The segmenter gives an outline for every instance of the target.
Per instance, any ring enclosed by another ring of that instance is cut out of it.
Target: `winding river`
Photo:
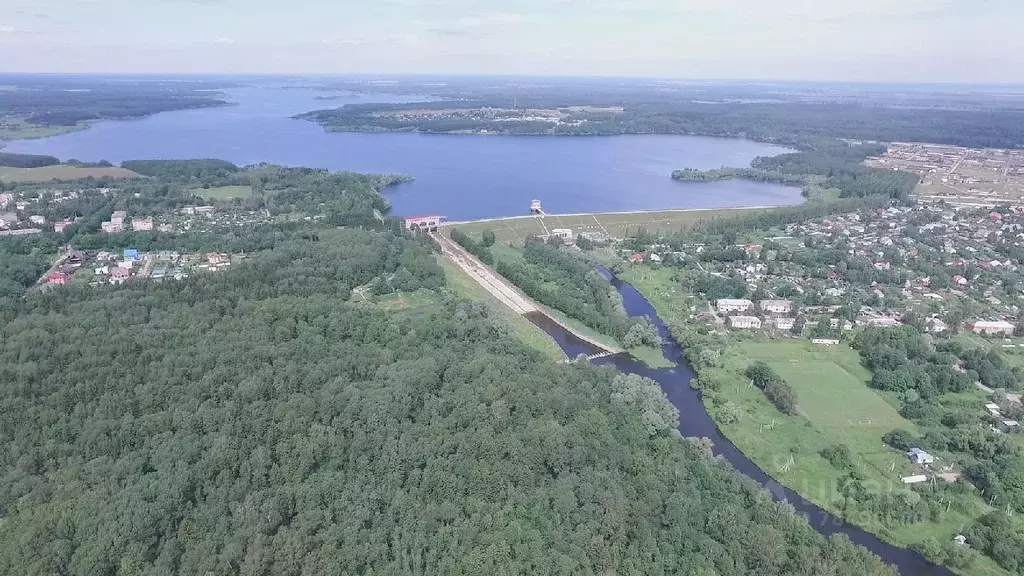
[[[720,431],[706,410],[699,393],[688,385],[694,374],[684,360],[682,347],[670,334],[663,320],[658,317],[654,308],[633,286],[614,277],[608,270],[602,269],[623,298],[625,307],[629,316],[649,316],[663,339],[662,351],[666,358],[675,363],[672,368],[652,369],[626,355],[620,355],[596,360],[594,364],[611,364],[622,372],[645,376],[657,382],[680,413],[680,431],[684,437],[705,437],[713,441],[715,454],[724,458],[736,469],[767,489],[776,501],[787,501],[819,532],[827,536],[840,533],[879,556],[884,562],[897,566],[902,576],[954,576],[951,571],[928,561],[917,552],[892,545],[807,501],[791,490],[781,485],[751,461],[730,441]],[[543,317],[530,319],[552,337],[571,359],[582,353],[588,355],[600,352],[554,323],[543,321]]]

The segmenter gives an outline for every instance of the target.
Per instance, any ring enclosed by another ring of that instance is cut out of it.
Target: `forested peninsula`
[[[891,576],[896,572],[842,536],[825,539],[784,504],[779,504],[710,453],[706,445],[674,435],[676,412],[653,381],[590,365],[554,362],[516,340],[486,306],[455,297],[430,241],[409,235],[396,223],[379,191],[389,178],[270,166],[243,167],[208,161],[125,163],[147,179],[8,185],[5,193],[33,197],[73,223],[64,232],[0,239],[0,256],[27,259],[70,243],[79,259],[123,249],[127,260],[139,249],[165,252],[222,251],[203,256],[204,264],[177,278],[136,275],[122,283],[76,281],[0,293],[0,574],[491,574],[596,574],[600,573]],[[102,232],[119,213],[173,224],[175,231]],[[217,201],[218,189],[246,187],[249,195]]]
[[[660,99],[656,92],[640,90],[625,94],[520,95],[514,102],[510,96],[473,96],[463,99],[401,104],[350,104],[334,109],[316,110],[296,117],[316,122],[331,131],[518,134],[523,135],[573,135],[672,134],[743,138],[804,148],[816,139],[850,139],[886,142],[899,141],[930,142],[976,147],[1020,147],[1020,134],[1024,133],[1024,113],[1018,110],[965,110],[950,108],[901,108],[872,103],[848,103],[801,101],[783,102],[710,102]]]
[[[755,158],[750,168],[724,168],[709,170],[682,169],[674,171],[671,176],[675,180],[683,182],[728,180],[733,178],[801,186],[805,197],[812,198],[825,196],[854,197],[885,196],[894,198],[902,202],[908,201],[918,182],[918,176],[906,172],[867,167],[863,163],[866,158],[884,155],[887,146],[880,144],[860,144],[852,145],[839,141],[816,141],[803,151],[772,156]]]

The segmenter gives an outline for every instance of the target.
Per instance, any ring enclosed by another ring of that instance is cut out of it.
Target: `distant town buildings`
[[[144,219],[132,219],[132,227],[133,231],[152,231],[154,227],[154,222],[152,218],[148,218]]]
[[[33,215],[29,217],[29,221],[34,224],[39,225],[45,224],[46,220],[44,216],[40,215]]]
[[[58,233],[65,232],[63,231],[74,222],[70,220],[60,220],[53,223],[54,231]]]

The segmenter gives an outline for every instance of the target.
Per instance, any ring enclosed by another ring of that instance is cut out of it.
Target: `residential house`
[[[70,277],[68,274],[60,272],[55,272],[47,275],[47,284],[54,285],[66,285],[70,281]]]
[[[816,345],[822,345],[827,346],[838,345],[841,341],[837,339],[817,338],[816,339],[812,339],[812,343]]]
[[[968,280],[964,276],[960,275],[956,275],[952,277],[952,282],[958,286],[968,286]]]
[[[928,478],[926,475],[913,475],[909,476],[901,477],[901,481],[905,484],[914,484],[926,482]]]
[[[880,317],[876,318],[871,318],[866,321],[866,324],[873,327],[892,327],[901,325],[900,321],[895,318],[889,317]]]
[[[781,330],[792,330],[795,325],[795,318],[789,317],[776,317],[773,321],[776,327]]]
[[[151,274],[151,278],[156,279],[164,278],[167,274],[167,267],[157,267],[153,269]]]
[[[943,333],[948,331],[948,325],[941,320],[937,318],[933,318],[928,322],[927,327],[927,331],[933,333]]]
[[[14,201],[14,195],[10,193],[4,193],[0,195],[0,207],[4,207],[8,204]]]
[[[132,227],[133,231],[152,231],[154,227],[154,223],[152,218],[145,219],[132,219]]]
[[[652,252],[649,257],[652,262],[658,263],[662,262],[662,257],[657,254],[653,254]]]
[[[131,270],[134,265],[134,260],[123,260],[117,264],[117,268],[127,270]]]
[[[110,221],[106,221],[101,223],[101,230],[105,233],[111,234],[124,232],[124,228],[122,223],[115,223]]]
[[[747,299],[720,299],[716,301],[716,307],[719,313],[742,312],[748,311],[753,308],[753,304],[751,300]]]
[[[60,221],[54,222],[54,231],[58,233],[65,232],[63,231],[74,222],[70,220],[62,220]]]
[[[126,212],[122,210],[119,210],[112,213],[110,220],[111,224],[119,225],[123,226],[126,216]]]
[[[751,316],[730,316],[728,320],[729,327],[740,329],[757,329],[761,328],[762,323],[759,318]]]
[[[135,261],[140,260],[140,255],[138,249],[126,248],[123,253],[124,260],[131,260]]]
[[[94,270],[96,275],[108,275],[110,272],[109,266],[105,265],[104,266],[96,267]]]
[[[123,268],[119,266],[111,271],[110,280],[109,278],[110,283],[114,285],[118,285],[123,283],[128,280],[131,276],[129,269]]]
[[[206,258],[208,263],[215,266],[220,264],[223,262],[223,258],[221,254],[215,253],[209,253]]]
[[[100,261],[104,261],[111,260],[112,256],[109,252],[105,251],[101,251],[96,255],[96,259]]]
[[[775,314],[786,314],[792,312],[793,308],[793,304],[792,301],[786,300],[761,300],[759,304],[760,309],[765,312]]]
[[[39,225],[45,224],[46,220],[44,216],[40,215],[33,215],[29,217],[29,221],[34,224]]]
[[[1015,330],[1015,326],[1009,322],[1003,321],[990,321],[976,320],[967,324],[968,330],[975,334],[992,335],[1001,335],[1012,336]]]
[[[635,264],[643,263],[647,255],[643,252],[639,252],[631,255],[629,258],[630,263]]]
[[[909,460],[914,463],[920,465],[924,464],[925,465],[934,463],[935,460],[933,456],[918,448],[913,448],[906,453]]]

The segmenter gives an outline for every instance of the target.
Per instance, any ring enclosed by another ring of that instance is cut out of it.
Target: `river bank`
[[[845,524],[852,525],[888,546],[916,555],[930,567],[920,574],[952,574],[949,568],[934,566],[909,549],[932,537],[944,541],[974,519],[968,514],[948,513],[938,522],[925,521],[901,526],[886,526],[877,516],[854,510],[846,518],[837,503],[842,500],[842,473],[833,468],[818,452],[838,441],[852,445],[865,471],[881,473],[868,475],[866,481],[880,491],[905,490],[899,482],[892,484],[892,473],[886,473],[894,458],[891,450],[882,447],[879,436],[893,427],[915,428],[864,383],[867,377],[856,352],[843,345],[830,349],[815,348],[805,341],[785,340],[774,343],[740,340],[714,350],[719,368],[693,366],[681,356],[680,361],[692,372],[694,397],[720,437],[733,446],[748,464],[811,506]],[[638,288],[676,344],[688,341],[695,328],[687,319],[693,313],[686,295],[672,289],[657,272],[645,267],[632,267],[621,272],[621,278]],[[807,410],[795,416],[782,415],[758,389],[749,389],[742,369],[757,359],[792,368],[786,379],[798,388]],[[848,407],[849,414],[838,415],[813,404],[823,378],[828,378],[829,389],[844,389],[842,405]],[[982,554],[964,574],[1002,576],[1010,574]],[[818,373],[803,386],[795,375],[803,369]],[[835,429],[824,428],[815,418],[819,414]],[[711,393],[698,392],[698,388],[712,386]],[[848,416],[854,418],[853,425],[844,425]],[[797,459],[786,466],[788,458],[795,454]],[[851,415],[863,412],[861,421]]]

